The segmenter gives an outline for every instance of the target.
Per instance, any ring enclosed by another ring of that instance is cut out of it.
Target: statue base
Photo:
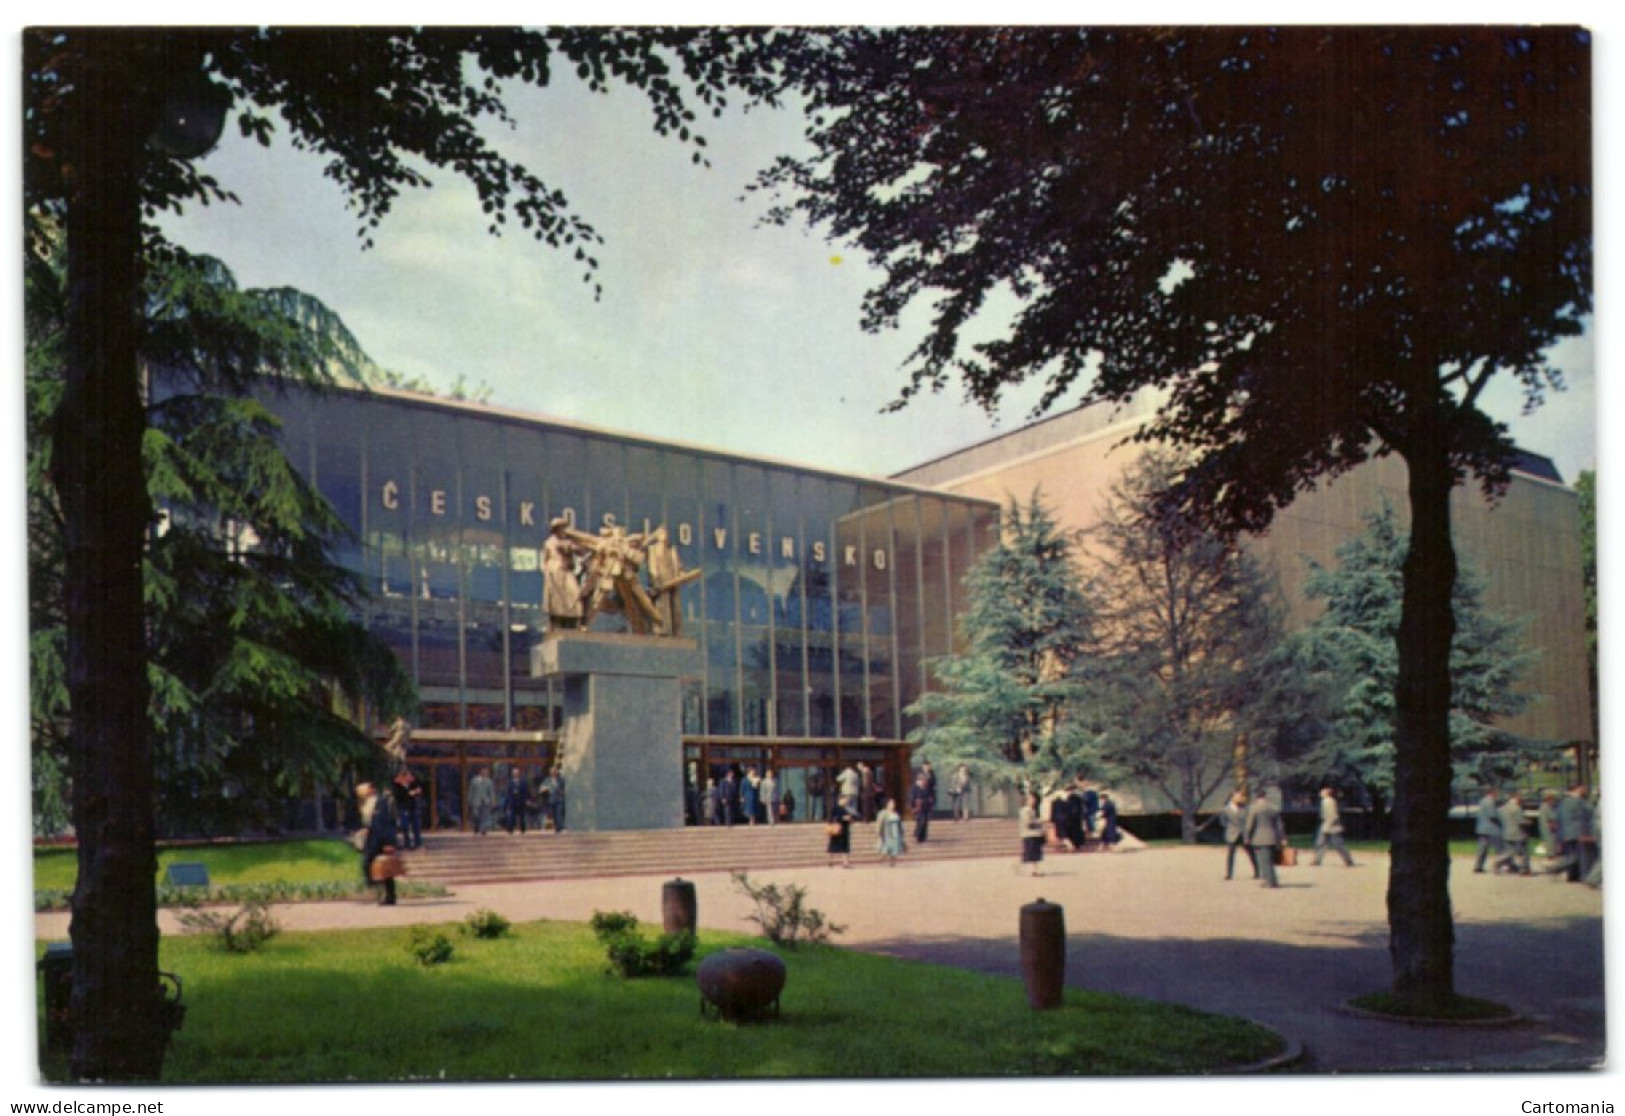
[[[551,633],[532,649],[532,677],[561,679],[563,714],[559,754],[566,785],[566,827],[590,831],[683,828],[682,678],[700,675],[703,664],[697,640],[567,630]]]

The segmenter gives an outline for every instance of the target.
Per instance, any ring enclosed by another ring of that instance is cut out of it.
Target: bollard
[[[1020,910],[1020,943],[1021,965],[1030,1008],[1036,1011],[1055,1009],[1062,1004],[1066,958],[1066,940],[1063,908],[1039,898],[1035,903],[1024,905]]]
[[[663,927],[665,933],[697,933],[697,898],[694,884],[679,877],[663,885],[662,894]]]

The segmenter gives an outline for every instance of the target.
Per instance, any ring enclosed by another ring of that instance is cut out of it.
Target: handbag
[[[1276,859],[1278,865],[1284,867],[1297,867],[1297,849],[1289,845],[1277,846]]]
[[[400,856],[391,847],[387,849],[371,862],[369,873],[370,878],[375,882],[381,882],[406,875],[405,865]]]
[[[825,827],[825,831],[826,835],[832,837],[839,836],[843,833],[843,828],[840,823],[834,822],[828,822]]]

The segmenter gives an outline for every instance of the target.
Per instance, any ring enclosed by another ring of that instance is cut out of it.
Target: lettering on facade
[[[841,562],[846,567],[857,568],[863,565],[865,556],[874,570],[884,573],[889,567],[890,557],[888,549],[877,547],[862,556],[858,544],[841,544]],[[443,518],[454,514],[450,492],[445,489],[429,489],[426,494],[427,511],[432,517]],[[538,527],[540,513],[536,500],[522,500],[513,505],[511,516],[519,527],[529,528]],[[378,486],[378,500],[382,508],[395,512],[402,507],[402,487],[396,480],[386,480]],[[773,555],[772,539],[765,532],[751,531],[744,534],[744,550],[749,555],[759,557]],[[479,494],[472,499],[473,518],[478,522],[489,523],[496,519],[496,503],[490,495]],[[669,530],[679,546],[692,548],[699,534],[691,522],[679,522]],[[810,563],[823,566],[829,559],[829,546],[824,539],[812,539],[804,548]],[[796,535],[780,535],[777,539],[777,558],[792,562],[798,558],[798,541]],[[716,551],[727,552],[730,542],[730,528],[719,526],[710,529],[711,543]],[[621,527],[616,513],[604,512],[600,518],[600,525],[605,528]],[[574,507],[565,507],[557,513],[574,528],[578,518]],[[646,535],[659,525],[645,517],[641,530]]]

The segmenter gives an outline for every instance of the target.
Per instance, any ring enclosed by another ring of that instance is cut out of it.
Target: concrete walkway
[[[753,874],[753,880],[806,884],[811,905],[848,927],[837,942],[851,948],[1018,976],[1019,907],[1040,897],[1063,906],[1069,939],[1068,982],[1074,986],[1172,1002],[1258,1021],[1305,1046],[1304,1072],[1585,1069],[1600,1066],[1605,1054],[1603,893],[1552,879],[1472,875],[1468,861],[1454,862],[1457,990],[1510,1004],[1529,1018],[1516,1026],[1467,1028],[1407,1025],[1356,1017],[1338,1009],[1348,998],[1387,987],[1386,856],[1367,854],[1355,869],[1335,864],[1282,870],[1283,887],[1271,892],[1246,879],[1222,880],[1222,851],[1182,848],[1050,857],[1039,879],[1016,873],[1013,861],[906,862],[895,867],[777,869]],[[595,910],[627,910],[658,926],[663,876],[463,886],[451,897],[405,901],[391,909],[364,902],[291,903],[275,910],[286,931],[458,921],[475,909],[491,908],[514,920],[587,920]],[[702,927],[751,932],[750,906],[724,872],[694,875]],[[61,913],[36,915],[36,933],[47,940],[66,937],[67,916]],[[164,932],[179,932],[166,912]]]

